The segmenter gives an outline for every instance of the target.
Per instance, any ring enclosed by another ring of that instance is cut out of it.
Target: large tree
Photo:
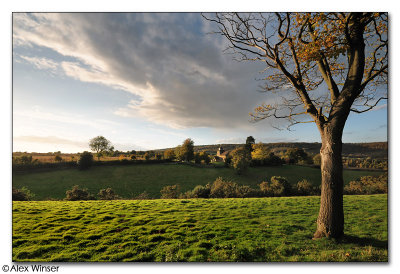
[[[221,13],[213,15],[203,15],[207,20],[214,22],[217,27],[216,33],[227,38],[228,47],[240,61],[259,61],[264,63],[266,67],[263,78],[265,82],[264,90],[270,92],[272,103],[264,103],[257,107],[251,115],[255,121],[272,117],[286,119],[288,128],[296,124],[310,122],[315,123],[321,136],[321,204],[314,238],[327,237],[339,238],[343,236],[344,223],[343,198],[342,133],[350,112],[362,113],[375,107],[383,99],[387,99],[388,51],[388,13],[278,13],[256,14]]]

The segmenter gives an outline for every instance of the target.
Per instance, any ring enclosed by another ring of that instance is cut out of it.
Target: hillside
[[[370,143],[343,143],[343,156],[348,157],[361,157],[359,158],[368,157],[386,159],[388,158],[388,142],[374,142]],[[287,149],[294,148],[300,148],[304,149],[307,153],[312,154],[318,154],[321,147],[321,143],[307,143],[303,142],[293,143],[285,143],[281,142],[279,143],[265,143],[275,154],[284,153]],[[211,154],[215,154],[219,146],[221,146],[226,150],[231,150],[235,148],[244,145],[242,144],[216,144],[212,145],[205,145],[195,146],[195,151],[206,151]]]

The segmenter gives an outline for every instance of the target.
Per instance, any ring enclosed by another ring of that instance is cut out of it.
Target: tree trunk
[[[319,215],[317,221],[317,229],[314,235],[314,238],[330,237],[337,239],[343,237],[344,225],[343,200],[343,169],[341,152],[342,154],[342,130],[338,131],[336,127],[334,133],[331,127],[327,127],[321,132],[322,146],[320,151],[321,157],[321,173],[322,177],[321,188],[321,199]]]

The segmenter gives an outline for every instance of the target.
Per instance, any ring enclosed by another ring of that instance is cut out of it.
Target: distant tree
[[[249,167],[251,160],[251,158],[250,151],[244,147],[239,147],[232,151],[231,154],[232,159],[231,160],[231,164],[237,173],[237,174],[241,174]]]
[[[313,157],[313,161],[314,165],[319,165],[317,166],[321,165],[321,156],[319,153],[317,154]]]
[[[81,170],[85,170],[90,168],[93,164],[93,156],[90,152],[86,151],[85,151],[79,155],[78,166],[79,169]]]
[[[96,152],[96,155],[98,159],[99,160],[102,155],[102,153],[112,150],[114,150],[114,148],[111,144],[111,142],[104,137],[102,136],[98,136],[90,140],[89,145],[89,146],[91,150]]]
[[[161,160],[163,156],[162,154],[158,153],[155,155],[156,160]]]
[[[55,155],[54,160],[57,162],[61,162],[62,161],[62,157],[59,155]]]
[[[254,160],[264,161],[268,159],[271,152],[269,148],[264,144],[260,142],[261,143],[253,144],[252,147],[251,158]]]
[[[245,146],[247,150],[249,150],[251,153],[253,150],[253,145],[255,144],[255,140],[253,136],[248,136],[246,140]]]
[[[289,163],[293,163],[306,162],[310,160],[309,156],[308,155],[303,149],[299,148],[292,148],[287,150],[286,155],[288,157],[289,161]]]
[[[200,153],[196,152],[194,154],[194,160],[196,164],[200,164],[201,162],[201,158]]]
[[[194,159],[194,143],[192,139],[188,138],[183,143],[179,148],[177,157],[179,160],[188,162]]]
[[[175,149],[174,151],[176,159],[179,161],[183,161],[183,155],[182,151],[183,153],[182,146],[180,145],[178,145]]]
[[[208,153],[204,151],[202,153],[201,151],[199,155],[202,162],[203,160],[205,164],[209,164],[211,160],[211,159]]]
[[[145,152],[144,157],[146,161],[150,160],[150,154],[147,152]]]
[[[170,160],[174,160],[175,158],[175,153],[174,149],[166,149],[164,152],[164,159]]]

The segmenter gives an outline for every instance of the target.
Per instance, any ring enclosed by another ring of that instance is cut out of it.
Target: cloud
[[[13,137],[13,141],[16,142],[23,142],[42,143],[47,144],[66,145],[70,145],[80,147],[87,147],[87,142],[82,142],[73,140],[65,139],[53,136],[15,136],[17,137]]]
[[[31,109],[33,110],[13,111],[14,119],[22,119],[26,121],[30,119],[36,119],[40,121],[47,121],[56,122],[60,124],[72,124],[87,127],[91,127],[97,130],[111,130],[120,124],[116,122],[108,120],[102,119],[92,119],[88,117],[81,115],[66,113],[57,113],[46,111],[41,110],[41,107],[35,106]]]
[[[33,64],[37,69],[44,70],[55,70],[58,68],[58,64],[55,62],[49,59],[45,58],[31,57],[20,55],[19,57],[29,63]]]
[[[141,116],[152,122],[175,128],[202,127],[229,128],[250,128],[248,113],[258,104],[266,99],[265,95],[257,92],[259,82],[254,80],[264,65],[255,63],[239,63],[232,60],[232,56],[221,54],[227,42],[215,35],[205,35],[212,26],[201,18],[201,14],[151,13],[93,13],[41,13],[35,14],[15,13],[13,17],[13,34],[14,48],[37,47],[50,49],[64,56],[64,60],[57,64],[52,64],[46,56],[30,57],[29,61],[38,69],[50,69],[58,65],[65,75],[79,81],[99,84],[126,91],[139,97],[138,99],[127,101],[126,105],[115,109],[114,114],[127,118]]]

